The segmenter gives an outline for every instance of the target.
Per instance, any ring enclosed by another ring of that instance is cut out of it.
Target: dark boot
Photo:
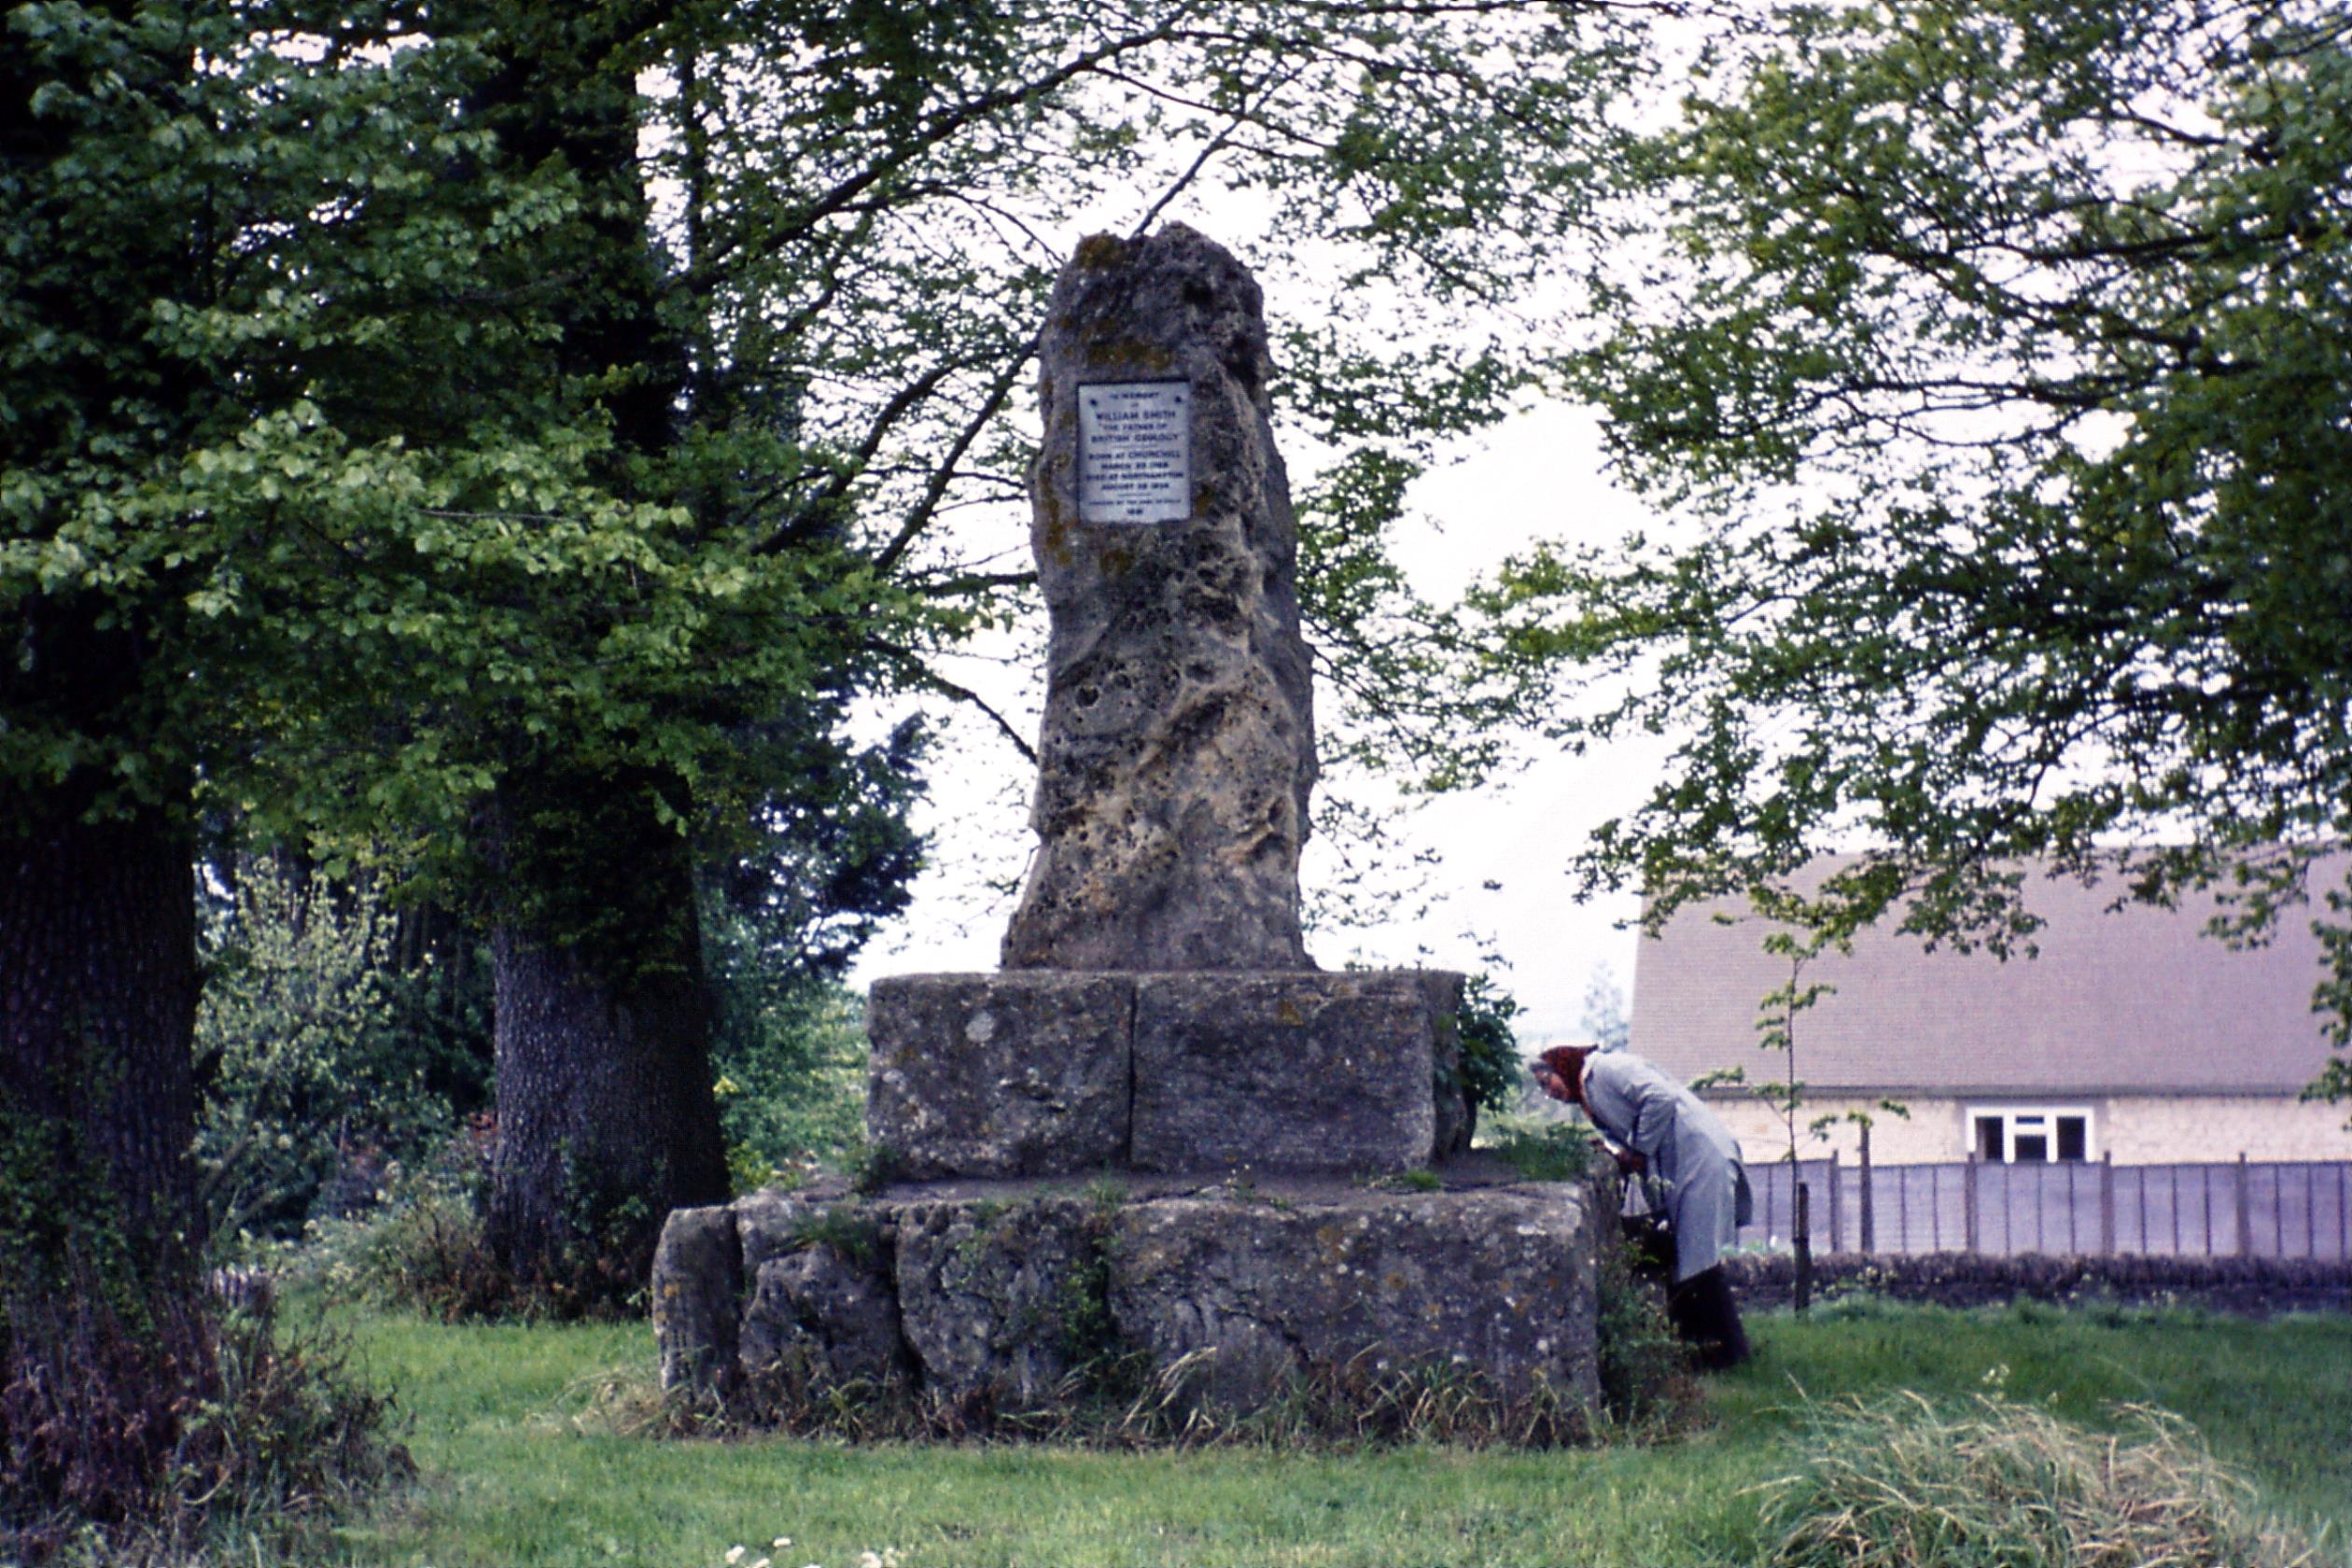
[[[1694,1347],[1701,1366],[1711,1371],[1732,1367],[1748,1359],[1751,1350],[1723,1268],[1718,1265],[1673,1285],[1668,1296],[1669,1316],[1679,1337]]]

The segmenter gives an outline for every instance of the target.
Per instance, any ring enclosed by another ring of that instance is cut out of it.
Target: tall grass
[[[623,1435],[760,1436],[777,1434],[871,1444],[889,1441],[965,1443],[1011,1440],[1120,1450],[1211,1448],[1339,1449],[1402,1443],[1543,1449],[1589,1440],[1595,1434],[1585,1400],[1543,1379],[1508,1389],[1474,1368],[1436,1362],[1389,1367],[1373,1349],[1343,1361],[1312,1360],[1243,1410],[1219,1399],[1213,1352],[1199,1350],[1156,1366],[1147,1352],[1110,1353],[1077,1365],[1047,1393],[1025,1398],[982,1391],[953,1399],[903,1382],[834,1381],[792,1353],[749,1379],[724,1404],[665,1398],[648,1379],[610,1375],[598,1384],[598,1421]],[[1659,1433],[1691,1402],[1649,1395],[1639,1417]]]
[[[2180,1418],[2143,1407],[2126,1407],[2122,1432],[2095,1434],[2034,1407],[1982,1394],[1959,1408],[1943,1407],[1915,1393],[1839,1402],[1815,1413],[1799,1471],[1766,1484],[1764,1518],[1780,1533],[1768,1559],[1774,1568],[2307,1568],[2319,1561],[2314,1543],[2255,1515],[2252,1485],[2219,1464]]]

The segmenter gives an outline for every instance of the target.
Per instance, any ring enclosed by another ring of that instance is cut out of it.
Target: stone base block
[[[1223,1169],[1396,1171],[1427,1165],[1437,1153],[1439,1042],[1451,1021],[1434,1011],[1429,988],[1416,972],[1151,975],[1140,980],[1135,1020],[1132,1163],[1140,1169],[1165,1171]]]
[[[1475,1371],[1505,1400],[1546,1389],[1589,1409],[1598,1402],[1595,1202],[1584,1184],[1490,1184],[1425,1192],[1379,1190],[1329,1180],[1274,1180],[1083,1193],[1035,1183],[965,1183],[859,1198],[830,1191],[787,1199],[761,1194],[724,1210],[679,1211],[665,1232],[652,1284],[665,1386],[726,1389],[789,1358],[796,1378],[895,1389],[948,1408],[1009,1414],[1054,1407],[1072,1373],[1138,1357],[1152,1370],[1190,1359],[1189,1396],[1238,1413],[1281,1396],[1302,1374],[1344,1365],[1376,1376],[1436,1366]],[[727,1239],[776,1239],[788,1213],[791,1247],[759,1261],[727,1253]]]
[[[910,1371],[909,1358],[893,1307],[895,1286],[886,1259],[814,1244],[769,1261],[753,1274],[750,1297],[741,1308],[738,1333],[751,1336],[737,1342],[743,1365],[763,1365],[796,1358],[802,1375],[817,1386],[840,1387],[857,1383],[881,1388]]]
[[[1075,1197],[1042,1196],[1018,1203],[975,1199],[916,1202],[893,1207],[899,1312],[904,1336],[921,1368],[924,1384],[957,1405],[982,1402],[1013,1409],[1050,1406],[1064,1378],[1091,1353],[1085,1333],[1085,1297],[1101,1236],[1090,1228],[1090,1207]]]
[[[1214,1197],[1138,1205],[1121,1234],[1123,1252],[1111,1286],[1112,1313],[1125,1336],[1162,1365],[1197,1350],[1211,1351],[1207,1393],[1220,1406],[1243,1407],[1309,1365],[1340,1365],[1369,1355],[1369,1373],[1446,1365],[1481,1372],[1506,1398],[1526,1393],[1540,1380],[1589,1405],[1597,1395],[1593,1244],[1585,1207],[1554,1192],[1484,1191],[1384,1196],[1342,1203],[1281,1207]]]
[[[1394,1171],[1426,1165],[1467,1146],[1472,1116],[1457,1073],[1461,975],[1438,971],[1141,973],[1031,971],[985,974],[900,976],[876,983],[870,1002],[869,1135],[913,1178],[1078,1174],[1127,1167],[1147,1170]]]
[[[1041,973],[898,976],[875,982],[867,1006],[870,1057],[867,1116],[870,1140],[892,1152],[909,1177],[1065,1175],[1125,1162],[1130,1139],[1129,1041],[1135,998],[1131,975]]]

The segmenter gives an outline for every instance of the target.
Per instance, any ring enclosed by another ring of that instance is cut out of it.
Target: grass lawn
[[[2189,1418],[2220,1456],[2255,1480],[2263,1506],[2328,1528],[2328,1561],[2345,1561],[2352,1533],[2352,1317],[2297,1318],[2258,1324],[2183,1313],[1954,1312],[1861,1303],[1817,1310],[1811,1319],[1752,1317],[1758,1356],[1739,1373],[1711,1380],[1703,1430],[1672,1443],[1548,1454],[1413,1449],[1321,1454],[1251,1449],[1134,1455],[1017,1447],[850,1447],[794,1440],[673,1441],[614,1435],[589,1414],[599,1373],[651,1378],[651,1336],[646,1327],[441,1327],[398,1317],[343,1314],[367,1376],[397,1391],[423,1479],[403,1498],[340,1538],[346,1561],[370,1564],[721,1567],[736,1543],[782,1568],[855,1568],[861,1552],[895,1548],[904,1568],[1248,1565],[1252,1568],[1739,1563],[1757,1554],[1757,1499],[1742,1492],[1795,1463],[1804,1401],[1904,1389],[1952,1398],[1995,1392],[2089,1424],[2107,1423],[2119,1402],[2150,1403]]]

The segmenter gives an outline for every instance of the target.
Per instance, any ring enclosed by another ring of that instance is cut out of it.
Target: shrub
[[[1697,1408],[1698,1392],[1690,1372],[1690,1352],[1673,1329],[1661,1282],[1637,1269],[1631,1249],[1612,1238],[1601,1247],[1597,1277],[1596,1361],[1603,1407],[1613,1421],[1633,1432],[1672,1430]],[[1613,1209],[1603,1215],[1603,1223],[1614,1225]]]
[[[1786,1568],[2134,1568],[2159,1562],[2179,1568],[2281,1568],[2317,1561],[2312,1547],[2251,1518],[2249,1484],[2217,1463],[2179,1419],[2144,1407],[2124,1407],[2125,1433],[2116,1436],[2084,1431],[2035,1408],[1984,1396],[1951,1411],[1913,1393],[1873,1403],[1853,1402],[1816,1411],[1804,1470],[1767,1485],[1767,1523],[1781,1533],[1769,1561]]]
[[[450,1321],[511,1313],[525,1305],[486,1243],[481,1217],[480,1197],[491,1132],[483,1117],[421,1171],[392,1170],[374,1208],[354,1218],[313,1221],[305,1245],[292,1254],[289,1267],[302,1282],[316,1284],[331,1299],[364,1302]]]
[[[1456,1016],[1460,1051],[1460,1085],[1474,1107],[1484,1113],[1500,1113],[1511,1108],[1519,1099],[1525,1077],[1511,1020],[1520,1010],[1518,1001],[1485,974],[1474,974],[1466,979],[1462,1005]]]
[[[217,1312],[206,1303],[156,1291],[126,1306],[84,1269],[69,1290],[11,1293],[0,1338],[7,1381],[0,1389],[0,1561],[35,1562],[56,1558],[123,1564],[184,1561],[210,1545],[240,1555],[288,1552],[374,1487],[410,1473],[406,1452],[385,1437],[390,1404],[351,1381],[342,1343],[324,1329],[287,1335],[267,1313]]]
[[[721,1114],[735,1186],[738,1192],[810,1174],[819,1169],[846,1169],[855,1163],[862,1144],[866,1056],[861,1001],[856,994],[830,982],[805,981],[789,985],[745,972],[740,961],[716,980],[712,1046]]]
[[[1582,1124],[1516,1117],[1502,1118],[1489,1132],[1487,1146],[1522,1180],[1541,1182],[1582,1181],[1592,1169],[1594,1144],[1592,1132]]]
[[[250,1236],[283,1239],[296,1234],[341,1173],[356,1169],[367,1191],[385,1164],[415,1158],[447,1137],[453,1120],[449,1103],[432,1085],[430,1052],[401,1018],[405,995],[387,973],[393,921],[366,889],[300,888],[282,876],[259,871],[244,880],[231,908],[214,911],[204,927],[205,978],[194,1041],[203,1092],[194,1153],[212,1237],[233,1249]]]

